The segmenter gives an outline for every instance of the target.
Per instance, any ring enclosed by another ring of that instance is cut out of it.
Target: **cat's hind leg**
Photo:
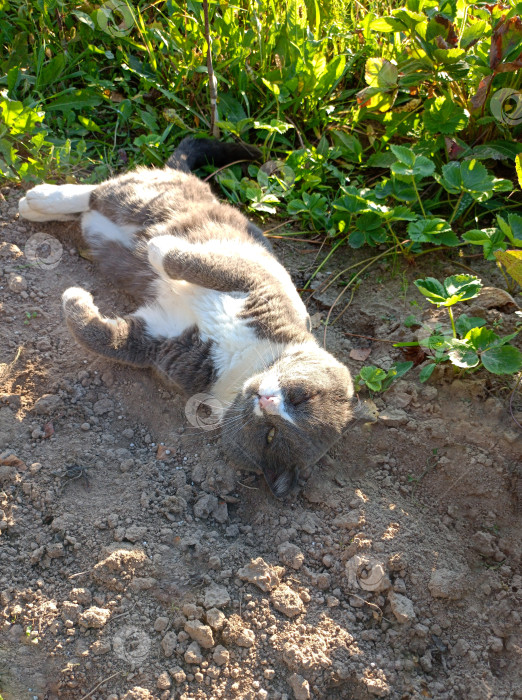
[[[90,195],[96,189],[97,185],[76,185],[72,184],[60,185],[42,184],[28,191],[26,195],[19,201],[19,210],[20,216],[31,221],[39,222],[52,221],[63,221],[74,220],[76,216],[88,210]]]
[[[145,324],[141,319],[129,316],[110,319],[102,316],[93,301],[92,295],[84,289],[72,287],[66,290],[62,296],[63,309],[70,332],[78,343],[92,352],[110,359],[137,367],[150,367],[155,354],[155,341],[146,333]]]

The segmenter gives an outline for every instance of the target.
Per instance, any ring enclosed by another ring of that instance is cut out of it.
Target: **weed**
[[[380,392],[384,392],[390,387],[393,382],[401,377],[413,367],[413,362],[409,361],[396,363],[390,370],[386,371],[380,368],[371,365],[363,367],[354,379],[355,389],[357,392],[364,385],[372,392],[376,393]]]
[[[25,314],[24,325],[28,325],[31,321],[37,318],[37,313],[38,312],[35,311],[31,312],[25,312]]]

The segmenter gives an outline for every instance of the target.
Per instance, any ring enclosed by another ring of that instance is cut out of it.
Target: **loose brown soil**
[[[131,311],[133,302],[114,289],[77,250],[77,224],[32,225],[17,218],[18,190],[4,190],[0,224],[0,567],[0,693],[4,700],[183,698],[304,699],[425,698],[474,700],[522,698],[520,602],[522,594],[520,521],[522,433],[509,412],[510,380],[479,375],[463,379],[446,370],[435,374],[426,386],[418,382],[419,367],[359,413],[349,431],[289,503],[274,501],[260,476],[233,471],[221,458],[216,434],[191,428],[184,414],[185,400],[148,373],[114,365],[87,354],[72,342],[61,317],[60,295],[67,286],[80,285],[92,291],[103,312]],[[458,269],[434,258],[393,276],[383,266],[375,268],[355,293],[351,306],[327,334],[328,347],[356,373],[362,365],[354,349],[369,348],[368,363],[386,367],[401,357],[391,344],[346,335],[352,333],[395,342],[413,337],[402,321],[412,312],[427,322],[444,321],[443,313],[424,308],[411,280],[426,273],[441,277]],[[304,243],[277,243],[277,251],[301,287],[315,264],[316,249]],[[63,249],[55,267],[37,265],[27,243],[38,230],[56,237]],[[511,307],[487,308],[478,298],[470,311],[511,331],[517,319]],[[333,287],[308,302],[320,337],[329,306],[342,288]],[[502,279],[490,264],[481,274],[486,284],[502,287]],[[513,413],[522,423],[520,398],[514,397]]]

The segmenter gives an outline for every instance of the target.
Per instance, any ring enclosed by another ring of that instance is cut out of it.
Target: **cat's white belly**
[[[184,281],[177,281],[160,278],[155,283],[155,301],[138,309],[134,316],[143,320],[150,335],[157,337],[173,338],[180,335],[189,328],[196,325],[203,341],[212,340],[211,354],[217,377],[212,393],[218,398],[225,401],[231,401],[243,384],[253,373],[266,367],[280,355],[283,347],[276,343],[259,339],[252,328],[248,325],[248,321],[239,317],[243,309],[247,293],[225,293],[207,289]]]

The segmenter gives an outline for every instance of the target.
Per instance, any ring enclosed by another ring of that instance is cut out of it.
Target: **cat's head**
[[[232,461],[245,468],[261,470],[275,497],[282,498],[295,486],[301,470],[315,464],[340,437],[352,417],[353,386],[349,370],[331,355],[313,343],[286,353],[266,370],[252,376],[245,384],[224,416],[222,431],[223,450]]]

